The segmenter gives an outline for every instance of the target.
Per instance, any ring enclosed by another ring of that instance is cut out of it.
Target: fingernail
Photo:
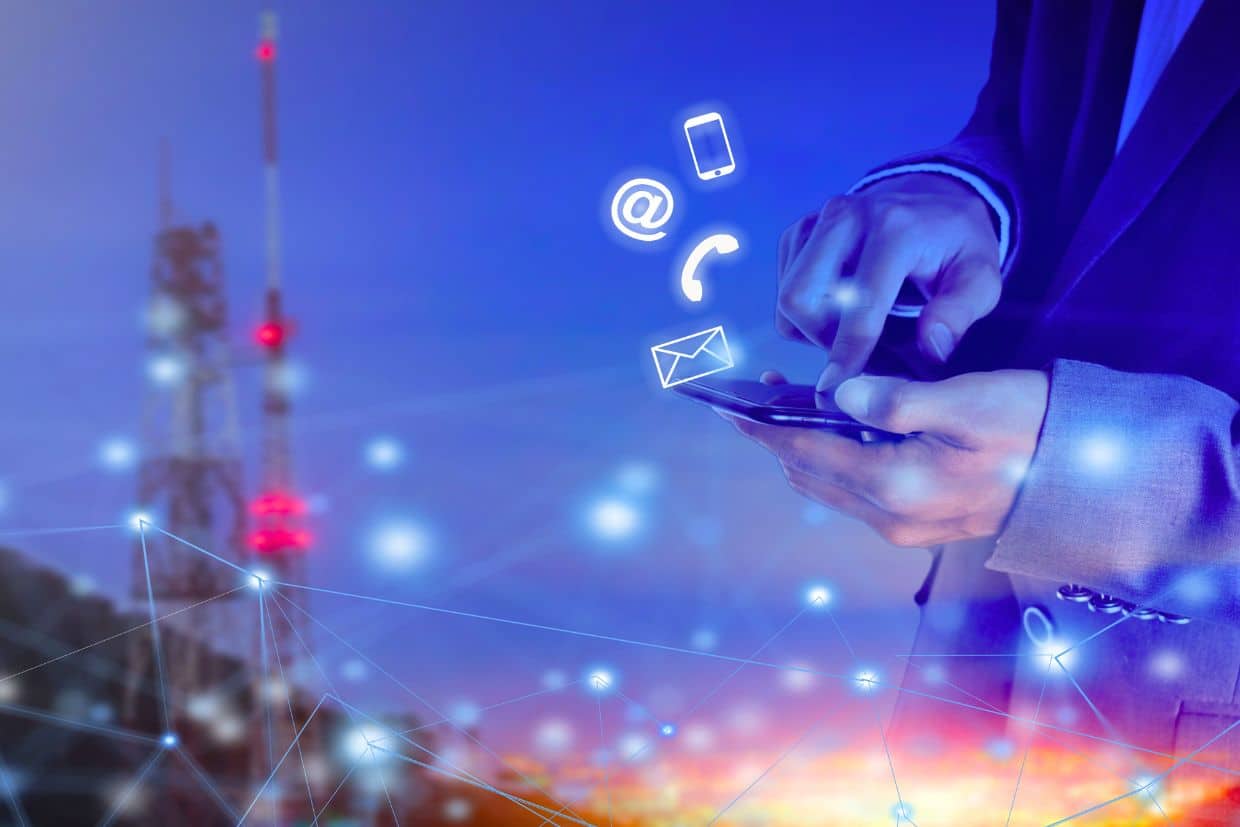
[[[945,362],[950,354],[955,342],[953,334],[947,326],[941,322],[936,322],[931,327],[928,334],[929,341],[937,359],[941,362]]]
[[[816,390],[820,392],[825,392],[835,385],[843,371],[837,363],[829,363],[821,375],[816,386]]]
[[[868,414],[873,394],[873,384],[863,377],[856,377],[843,382],[836,390],[834,398],[836,403],[842,411],[856,418],[863,418]]]

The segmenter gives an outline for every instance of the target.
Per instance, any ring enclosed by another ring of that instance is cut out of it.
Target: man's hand
[[[1008,370],[960,375],[940,382],[922,383],[886,377],[857,377],[841,384],[834,395],[838,406],[859,421],[883,430],[913,435],[898,443],[863,443],[825,431],[753,423],[724,414],[739,430],[776,454],[793,489],[834,509],[864,521],[892,544],[917,547],[997,534],[1011,509],[1022,477],[1033,457],[1047,404],[1049,379],[1039,371]],[[763,382],[783,382],[777,374],[766,373]]]
[[[944,175],[915,173],[898,175],[877,182],[855,194],[833,198],[818,213],[807,216],[784,231],[779,244],[779,290],[776,326],[784,336],[814,344],[829,351],[829,362],[818,383],[819,390],[829,390],[864,369],[904,280],[911,279],[930,298],[918,323],[918,345],[925,355],[940,362],[945,361],[969,327],[996,307],[1002,287],[998,243],[987,203],[967,185]]]

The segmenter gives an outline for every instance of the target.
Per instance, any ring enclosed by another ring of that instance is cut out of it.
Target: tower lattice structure
[[[236,397],[228,337],[229,313],[219,231],[210,221],[197,226],[174,221],[169,191],[166,147],[161,152],[159,229],[154,241],[147,312],[147,369],[150,385],[145,398],[137,495],[141,517],[131,554],[131,596],[142,612],[160,616],[159,631],[130,637],[121,715],[134,727],[170,731],[186,749],[197,750],[207,736],[201,720],[192,723],[188,713],[223,688],[236,696],[222,700],[248,703],[247,647],[236,643],[251,633],[250,612],[237,589],[245,582],[237,570],[186,547],[188,542],[238,566],[244,558],[247,519],[238,431]],[[176,807],[175,800],[160,805]]]
[[[248,544],[253,566],[267,573],[273,581],[268,602],[271,611],[268,643],[284,657],[286,674],[291,660],[304,653],[312,638],[307,616],[298,609],[305,607],[304,592],[279,587],[279,582],[303,584],[311,537],[305,525],[305,502],[296,492],[292,470],[290,442],[290,394],[288,346],[294,327],[284,307],[278,146],[276,120],[276,71],[278,20],[272,11],[260,15],[260,39],[255,53],[260,67],[262,114],[262,143],[265,211],[265,267],[264,318],[256,336],[264,353],[262,400],[262,450],[259,474],[260,488],[250,506],[255,522]],[[267,726],[271,734],[269,746],[256,738],[251,764],[257,778],[270,775],[272,755],[278,758],[296,741],[297,759],[285,762],[286,774],[311,755],[319,755],[320,733],[310,730],[296,738],[305,721],[289,713],[285,693],[298,691],[288,684],[273,691],[268,677],[266,690],[258,693],[269,704]],[[296,792],[295,784],[282,784],[277,782],[267,788],[265,810],[273,823],[285,820],[295,802],[283,798],[285,789]]]

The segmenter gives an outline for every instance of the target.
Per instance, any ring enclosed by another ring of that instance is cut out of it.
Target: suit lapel
[[[1046,295],[1046,317],[1054,314],[1074,288],[1141,213],[1214,118],[1240,88],[1240,51],[1236,44],[1237,5],[1231,0],[1206,0],[1165,69],[1125,143],[1101,181],[1068,246]]]

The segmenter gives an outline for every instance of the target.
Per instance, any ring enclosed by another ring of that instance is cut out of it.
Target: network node
[[[848,309],[856,306],[860,299],[860,293],[854,284],[842,283],[829,292],[829,300],[837,307],[841,309]]]
[[[1121,441],[1114,434],[1104,433],[1096,433],[1083,440],[1079,447],[1079,458],[1082,465],[1086,470],[1099,474],[1103,474],[1115,470],[1122,458],[1123,448]]]
[[[660,735],[666,738],[674,737],[678,729],[673,723],[665,723],[659,727],[659,731]]]
[[[99,446],[98,453],[99,462],[108,470],[121,471],[130,469],[135,465],[137,458],[137,450],[132,441],[121,437],[113,437],[106,440]]]
[[[896,818],[898,823],[902,820],[911,822],[914,815],[913,808],[905,802],[900,801],[893,805],[889,813],[892,817]]]
[[[250,580],[249,584],[253,589],[262,590],[271,582],[271,576],[264,570],[254,570],[250,572]]]
[[[371,537],[371,556],[381,567],[393,571],[410,571],[422,565],[430,555],[434,544],[431,532],[422,523],[411,520],[400,519],[390,521],[380,525]]]
[[[587,525],[592,534],[598,539],[609,542],[617,542],[630,539],[642,528],[643,514],[632,502],[616,497],[605,497],[596,501],[589,506],[586,516]]]
[[[586,678],[587,687],[593,692],[601,694],[611,691],[615,685],[615,678],[614,674],[610,669],[604,668],[596,668],[589,671]]]
[[[807,589],[805,595],[806,601],[810,609],[824,609],[831,601],[832,595],[829,589],[824,585],[818,584],[814,584]]]
[[[175,733],[169,732],[163,735],[160,740],[163,746],[170,749],[178,746],[179,742],[178,736]]]
[[[365,459],[367,464],[375,470],[386,471],[394,469],[401,465],[405,456],[404,448],[400,442],[390,437],[377,437],[365,445]]]
[[[879,686],[880,679],[876,671],[864,669],[854,675],[854,682],[858,690],[862,692],[871,692]]]
[[[128,525],[135,531],[142,531],[152,524],[150,515],[144,511],[139,510],[131,513],[127,520]]]

